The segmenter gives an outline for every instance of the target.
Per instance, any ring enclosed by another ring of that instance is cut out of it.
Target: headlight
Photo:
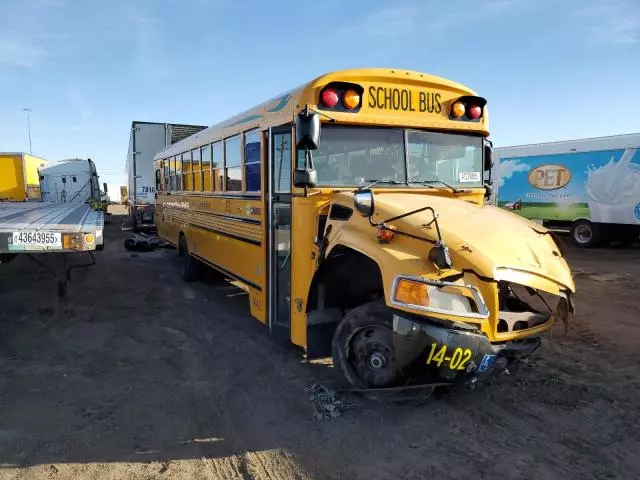
[[[394,281],[392,296],[392,303],[394,304],[431,312],[474,318],[488,318],[489,312],[477,288],[471,285],[427,280],[420,277],[404,276],[398,276]]]

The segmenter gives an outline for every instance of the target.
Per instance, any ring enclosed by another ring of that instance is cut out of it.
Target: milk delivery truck
[[[155,228],[155,204],[156,184],[154,176],[153,159],[154,155],[165,148],[206,128],[205,126],[133,121],[131,128],[128,152],[125,170],[127,177],[129,219],[133,230]]]
[[[628,246],[638,239],[640,232],[640,133],[576,140],[497,148],[493,175],[498,206],[504,208],[549,227],[569,230],[573,242],[579,247],[590,247],[607,244],[612,241]]]

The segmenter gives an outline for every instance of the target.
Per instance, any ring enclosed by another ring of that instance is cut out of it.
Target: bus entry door
[[[268,198],[269,224],[268,232],[269,244],[268,258],[269,268],[268,286],[269,322],[269,328],[272,334],[280,333],[289,336],[291,314],[290,310],[291,290],[291,227],[292,223],[291,218],[292,207],[291,198],[291,146],[292,142],[291,127],[285,129],[270,129],[269,156]]]

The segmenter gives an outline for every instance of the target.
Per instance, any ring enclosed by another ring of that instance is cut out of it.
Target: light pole
[[[30,154],[32,154],[32,146],[31,137],[30,118],[31,108],[23,108],[22,110],[26,112],[27,116],[28,132],[29,142],[29,146]]]

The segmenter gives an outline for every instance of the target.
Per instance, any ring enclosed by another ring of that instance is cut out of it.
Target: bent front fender
[[[390,299],[393,280],[394,276],[401,273],[405,274],[422,275],[434,270],[426,259],[426,247],[423,257],[408,252],[403,249],[398,248],[403,239],[399,239],[388,245],[382,244],[377,240],[375,228],[370,227],[370,232],[354,228],[349,225],[344,225],[336,231],[327,242],[325,256],[329,257],[336,247],[341,246],[349,248],[372,259],[378,266],[380,270],[386,299]]]

